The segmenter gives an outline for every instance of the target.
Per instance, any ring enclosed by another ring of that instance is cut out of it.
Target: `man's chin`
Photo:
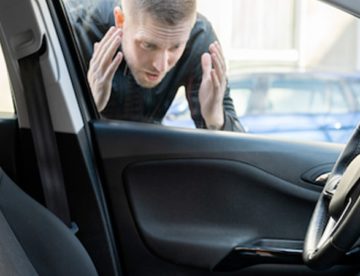
[[[139,85],[144,88],[153,88],[160,84],[160,83],[162,79],[162,78],[157,79],[159,80],[154,81],[148,80],[145,78],[140,78],[142,79],[135,78],[136,81],[138,85]]]
[[[138,83],[141,87],[151,89],[149,88],[153,88],[156,87],[159,83],[159,82],[155,84],[154,83],[142,82],[143,83]]]

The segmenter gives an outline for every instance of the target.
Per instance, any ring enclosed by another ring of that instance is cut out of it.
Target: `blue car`
[[[263,73],[241,74],[230,78],[231,96],[234,102],[234,106],[241,122],[248,133],[252,133],[314,141],[323,141],[339,143],[346,143],[354,128],[360,120],[360,76],[353,74],[321,73]],[[186,101],[185,97],[180,95],[175,101],[163,122],[166,125],[186,127],[194,127]]]

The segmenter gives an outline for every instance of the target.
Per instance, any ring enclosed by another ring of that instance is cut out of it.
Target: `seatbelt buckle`
[[[79,229],[78,225],[74,222],[71,222],[69,228],[71,232],[75,235],[79,230]]]

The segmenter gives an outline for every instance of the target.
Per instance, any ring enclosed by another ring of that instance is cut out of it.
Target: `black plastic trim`
[[[299,240],[290,240],[268,239],[260,239],[252,242],[252,243],[240,245],[234,248],[214,269],[214,271],[231,271],[238,270],[245,267],[255,265],[267,263],[268,264],[303,264],[302,256],[303,250],[303,241]]]

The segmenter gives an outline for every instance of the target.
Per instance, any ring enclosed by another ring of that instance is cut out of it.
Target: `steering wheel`
[[[319,198],[311,219],[307,232],[304,245],[303,258],[305,264],[314,269],[325,269],[337,264],[340,259],[348,252],[360,236],[360,134],[360,124],[356,129],[336,162]]]

